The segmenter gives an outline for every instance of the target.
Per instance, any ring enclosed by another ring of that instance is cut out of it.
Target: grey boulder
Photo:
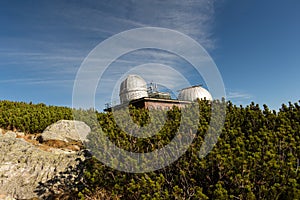
[[[42,139],[43,141],[52,140],[59,140],[67,142],[76,141],[87,141],[86,136],[91,132],[91,128],[88,125],[81,121],[71,120],[61,120],[49,126],[43,131],[42,135]]]

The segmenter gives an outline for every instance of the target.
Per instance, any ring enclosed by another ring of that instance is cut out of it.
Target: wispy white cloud
[[[212,25],[214,14],[214,1],[208,1],[204,0],[196,1],[182,1],[179,0],[175,1],[149,1],[146,3],[140,1],[133,3],[133,4],[129,12],[130,12],[129,19],[138,21],[151,26],[156,26],[168,28],[176,30],[184,33],[192,37],[202,44],[208,48],[213,46],[213,41],[211,38]]]
[[[10,53],[6,49],[0,52],[0,56],[21,57],[28,59],[14,59],[14,65],[19,60],[23,63],[33,64],[41,61],[52,66],[52,61],[62,64],[72,62],[79,64],[93,46],[84,44],[88,41],[95,45],[105,38],[122,31],[133,28],[148,26],[153,26],[164,27],[180,31],[193,37],[199,42],[208,48],[213,47],[213,41],[210,36],[211,34],[211,23],[213,19],[213,1],[199,0],[201,1],[181,1],[177,0],[173,1],[118,1],[89,1],[83,4],[61,2],[57,5],[51,4],[47,5],[52,12],[45,10],[45,13],[51,21],[58,21],[58,23],[45,23],[31,24],[33,30],[41,31],[42,34],[37,37],[6,38],[10,43],[30,45],[32,49],[14,49]],[[65,32],[60,32],[58,27],[64,25]],[[58,30],[54,34],[53,30]],[[37,33],[32,34],[37,36]]]
[[[248,94],[249,93],[237,92],[228,92],[227,98],[230,99],[248,99],[252,98],[252,95]]]
[[[13,79],[0,80],[0,84],[12,84],[10,83],[25,85],[25,84],[32,85],[41,85],[39,84],[48,85],[65,86],[68,84],[68,86],[72,86],[74,80],[70,79],[71,80],[66,80],[52,79],[46,80],[35,78],[16,79],[11,78]]]
[[[211,37],[214,17],[214,0],[191,0],[187,1],[175,0],[157,1],[159,0],[145,1],[129,1],[115,0],[113,1],[94,1],[81,5],[68,3],[68,7],[66,12],[56,12],[56,14],[61,16],[68,21],[70,25],[88,35],[88,32],[98,33],[102,35],[110,36],[117,33],[128,29],[149,26],[155,26],[173,29],[184,33],[191,36],[207,48],[212,48],[214,45],[214,39]]]
[[[229,100],[235,104],[238,105],[242,105],[249,104],[252,100],[253,102],[254,97],[253,95],[248,93],[244,91],[243,91],[228,89],[227,96],[227,100]]]

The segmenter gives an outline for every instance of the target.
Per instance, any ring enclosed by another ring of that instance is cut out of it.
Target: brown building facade
[[[172,108],[174,106],[176,106],[180,108],[187,106],[185,105],[192,103],[189,101],[183,101],[171,99],[165,99],[153,98],[145,97],[140,99],[134,100],[131,103],[132,105],[138,108],[145,108],[150,110],[155,109],[164,110],[168,110]]]
[[[143,98],[132,100],[129,104],[132,105],[137,108],[145,108],[151,110],[155,109],[158,110],[168,110],[172,109],[173,106],[177,106],[178,108],[182,108],[191,103],[190,101],[186,101],[170,99],[166,99],[147,97],[143,97]],[[128,104],[121,104],[116,106],[113,108],[115,109],[121,108],[128,105]],[[111,111],[111,108],[107,108],[103,111]]]

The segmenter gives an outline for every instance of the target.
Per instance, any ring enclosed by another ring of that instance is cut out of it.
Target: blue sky
[[[257,0],[185,1],[172,0],[168,1],[84,1],[66,1],[62,0],[42,1],[35,0],[21,1],[14,0],[10,1],[0,1],[0,99],[4,99],[58,105],[71,106],[73,86],[76,74],[84,59],[94,47],[106,39],[120,32],[131,29],[151,26],[167,28],[179,31],[191,37],[203,46],[215,62],[223,78],[227,96],[233,103],[246,105],[253,101],[260,104],[266,104],[273,109],[278,109],[282,103],[297,102],[300,98],[300,1],[295,0],[279,1],[269,0],[261,1]],[[150,62],[155,62],[167,65],[173,65],[178,68],[186,68],[188,64],[172,55],[162,51],[140,51],[124,56],[114,63],[115,68]],[[100,90],[96,95],[98,107],[103,106],[110,98],[108,91]],[[119,70],[113,70],[110,75],[114,76]],[[200,80],[192,82],[205,84]]]

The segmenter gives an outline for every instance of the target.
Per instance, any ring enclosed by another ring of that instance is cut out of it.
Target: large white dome
[[[212,101],[213,99],[210,93],[204,88],[200,86],[193,86],[181,90],[178,96],[179,101],[180,100],[189,101],[194,101],[198,99],[203,100],[205,99],[208,100]]]
[[[126,79],[121,83],[120,88],[120,92],[119,94],[121,103],[123,103],[128,102],[132,100],[141,98],[146,97],[148,97],[147,89],[147,85],[144,79],[137,75],[128,75]]]

